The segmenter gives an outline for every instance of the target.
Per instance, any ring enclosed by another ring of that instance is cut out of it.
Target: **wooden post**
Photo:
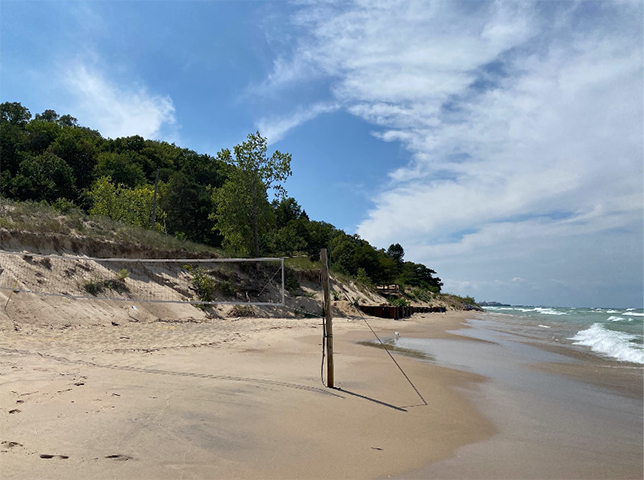
[[[329,277],[329,272],[327,254],[327,249],[321,249],[320,257],[322,266],[322,277],[324,296],[324,308],[326,332],[327,364],[327,386],[330,388],[334,388],[334,371],[333,348],[333,336],[332,325]]]

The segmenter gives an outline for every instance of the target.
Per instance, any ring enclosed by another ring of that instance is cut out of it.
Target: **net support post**
[[[281,259],[281,305],[285,307],[285,259],[283,256]]]
[[[320,256],[322,267],[322,279],[324,295],[324,311],[326,334],[327,362],[327,386],[330,388],[334,388],[334,369],[333,346],[333,335],[331,311],[330,290],[330,280],[327,251],[324,247],[321,251]]]

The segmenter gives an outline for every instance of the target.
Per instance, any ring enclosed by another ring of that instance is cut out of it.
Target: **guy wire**
[[[386,352],[419,397],[425,406],[429,404],[424,398],[415,385],[411,380],[403,369],[395,359],[387,347],[373,329],[365,317],[362,311],[358,310],[361,318],[366,324]],[[320,378],[323,385],[326,385],[324,381],[324,363],[326,352],[326,316],[322,315],[323,323],[322,354]],[[286,308],[298,313],[305,313],[313,317],[313,316],[317,317],[318,316],[303,309],[289,307]],[[345,292],[346,297],[350,301],[348,297]]]
[[[412,387],[423,403],[427,407],[428,403],[424,398],[417,388],[395,359],[387,347],[376,333],[368,322],[361,310],[359,310],[360,315],[362,319],[367,325],[375,337],[378,341],[405,378]]]

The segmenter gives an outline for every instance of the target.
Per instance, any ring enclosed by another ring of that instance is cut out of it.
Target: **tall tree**
[[[111,178],[112,182],[117,185],[123,184],[129,187],[135,187],[146,183],[145,175],[141,166],[140,156],[136,152],[128,151],[121,153],[102,153],[98,155],[95,170],[95,174],[97,178],[106,176]]]
[[[283,197],[286,193],[282,184],[291,174],[290,164],[291,154],[276,151],[268,158],[266,139],[257,132],[248,136],[246,141],[234,147],[234,157],[228,148],[218,152],[218,159],[236,168],[231,169],[230,176],[223,186],[213,192],[213,199],[217,210],[211,215],[217,222],[217,228],[223,235],[225,244],[234,250],[245,253],[253,253],[257,258],[260,254],[260,236],[268,230],[273,214],[272,208],[268,201],[267,189],[273,189],[277,197]]]
[[[301,215],[301,207],[293,197],[285,197],[280,200],[273,201],[273,205],[275,209],[276,221],[276,228],[279,229],[288,225],[292,221],[299,219]]]
[[[166,195],[160,197],[159,206],[166,212],[167,228],[170,233],[184,237],[189,240],[217,247],[221,247],[222,237],[212,228],[215,224],[209,215],[213,210],[213,204],[209,187],[199,184],[181,172],[175,172],[170,177]]]
[[[89,187],[92,181],[92,176],[97,160],[97,151],[94,138],[90,133],[80,128],[70,128],[63,129],[54,142],[49,145],[47,151],[53,153],[64,160],[73,168],[77,183],[77,188],[82,189]]]
[[[36,114],[34,120],[38,121],[55,122],[59,119],[59,117],[58,113],[51,109],[47,109],[41,114]]]
[[[22,200],[31,200],[52,202],[59,198],[74,199],[76,195],[74,184],[75,180],[73,169],[62,159],[50,152],[47,152],[41,155],[33,156],[27,153],[21,153],[22,159],[18,173],[11,181],[10,188],[13,192],[14,198]]]
[[[5,102],[0,105],[0,122],[7,122],[14,125],[23,126],[23,127],[31,120],[31,114],[28,109],[17,102]]]
[[[404,249],[400,244],[396,243],[389,246],[387,250],[387,255],[393,259],[402,266],[403,262],[404,254]]]

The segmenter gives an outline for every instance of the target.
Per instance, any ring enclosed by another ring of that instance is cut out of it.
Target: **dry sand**
[[[384,478],[395,475],[404,478],[550,478],[592,477],[641,478],[641,460],[608,458],[597,460],[603,467],[575,470],[586,457],[584,452],[567,462],[557,445],[549,445],[536,424],[526,431],[524,418],[515,418],[510,411],[503,422],[503,402],[490,403],[490,376],[393,353],[428,404],[426,406],[384,351],[357,343],[374,337],[361,319],[334,319],[336,390],[325,389],[320,380],[322,328],[320,319],[220,318],[195,321],[130,321],[113,325],[71,326],[63,329],[34,324],[15,332],[3,322],[0,345],[2,371],[0,396],[1,478],[136,478]],[[461,327],[471,313],[419,314],[404,322],[369,318],[370,325],[383,337],[404,336],[429,338],[447,342],[467,358],[497,346],[493,341],[461,337],[449,332]],[[611,462],[621,460],[621,468],[612,468]],[[534,464],[554,463],[535,470]],[[562,378],[557,372],[542,374]],[[535,459],[533,444],[540,448]]]
[[[371,334],[362,321],[335,319],[336,385],[342,390],[329,390],[320,383],[321,331],[320,319],[214,319],[204,323],[130,323],[107,327],[35,328],[19,332],[4,330],[1,339],[2,365],[1,416],[2,427],[1,478],[374,478],[403,472],[452,455],[457,447],[489,437],[496,430],[457,389],[476,388],[477,376],[398,356],[398,361],[430,404],[425,406],[385,353],[353,342]],[[437,332],[458,326],[463,316],[435,314],[421,320]],[[372,326],[386,335],[417,324],[372,318]]]

